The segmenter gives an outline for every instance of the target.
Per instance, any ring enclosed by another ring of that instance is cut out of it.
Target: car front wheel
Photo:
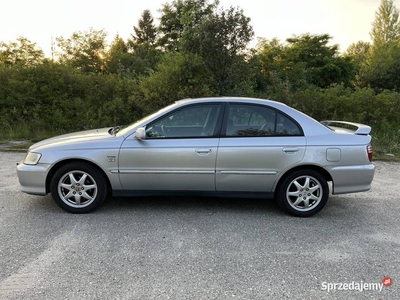
[[[65,165],[58,169],[54,175],[51,182],[51,193],[54,200],[58,206],[66,211],[73,213],[87,213],[99,207],[106,197],[107,195],[107,182],[102,173],[96,167],[84,162],[73,162]]]
[[[309,217],[317,213],[326,205],[329,194],[329,188],[326,180],[319,172],[312,170],[299,170],[290,174],[284,179],[277,192],[278,203],[285,211],[294,216],[301,217]]]

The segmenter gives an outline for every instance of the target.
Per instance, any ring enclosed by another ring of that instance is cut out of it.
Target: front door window
[[[161,138],[189,138],[214,137],[216,126],[220,112],[221,105],[211,104],[205,105],[197,105],[179,109],[175,111],[147,126],[146,131],[146,135],[148,139]]]

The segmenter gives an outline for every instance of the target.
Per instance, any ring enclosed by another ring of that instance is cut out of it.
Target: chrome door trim
[[[275,171],[242,171],[230,170],[228,171],[220,171],[221,174],[229,174],[246,175],[275,175],[279,172]]]
[[[187,170],[121,170],[120,169],[119,174],[215,174],[215,171],[211,171],[193,170],[195,171]]]

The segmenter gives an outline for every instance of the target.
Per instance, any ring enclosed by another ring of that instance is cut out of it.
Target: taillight
[[[372,162],[373,154],[373,150],[371,145],[369,144],[367,147],[367,151],[368,157],[370,162]]]

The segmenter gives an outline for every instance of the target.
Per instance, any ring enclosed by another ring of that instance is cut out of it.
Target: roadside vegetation
[[[392,0],[382,0],[371,28],[371,42],[357,41],[341,54],[337,45],[331,45],[330,34],[315,35],[307,33],[289,38],[285,41],[260,39],[256,47],[250,50],[248,46],[254,35],[250,20],[239,7],[220,8],[219,3],[205,0],[174,0],[161,6],[161,17],[156,23],[150,11],[145,10],[137,24],[133,27],[131,39],[125,40],[117,35],[109,46],[106,31],[91,28],[85,32],[76,32],[70,37],[58,37],[55,41],[51,58],[45,57],[43,51],[23,36],[10,43],[0,42],[0,141],[17,139],[35,141],[55,135],[78,130],[128,124],[149,113],[182,98],[217,96],[243,96],[265,98],[283,102],[302,111],[318,120],[343,120],[363,123],[372,126],[374,152],[379,155],[391,154],[400,157],[400,29],[399,10],[395,7]]]

